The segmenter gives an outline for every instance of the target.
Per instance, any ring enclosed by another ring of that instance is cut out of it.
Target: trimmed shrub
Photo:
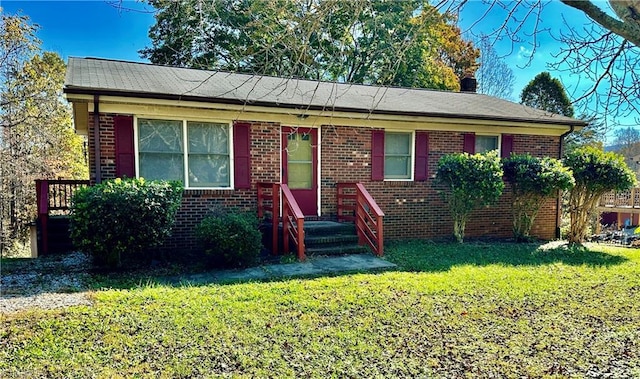
[[[454,222],[454,235],[457,241],[462,243],[466,224],[473,210],[493,204],[499,199],[504,188],[502,177],[503,173],[497,151],[492,151],[485,154],[470,155],[466,153],[451,154],[445,155],[439,160],[436,178],[439,183],[445,186],[446,190],[440,192],[443,199],[448,206]]]
[[[590,219],[597,210],[598,202],[603,194],[610,191],[624,191],[634,186],[636,182],[635,174],[626,164],[623,157],[612,152],[606,153],[594,147],[587,146],[572,151],[564,156],[564,164],[573,171],[575,185],[569,193],[568,203],[570,218],[570,227],[567,237],[570,244],[582,244],[586,236]]]
[[[549,157],[539,158],[526,154],[513,154],[503,161],[504,179],[511,184],[512,192],[513,233],[516,241],[525,241],[529,239],[531,227],[545,199],[559,195],[559,191],[570,189],[575,183],[571,171],[562,165],[561,161]]]
[[[135,257],[141,255],[148,249],[158,246],[170,235],[177,211],[181,203],[183,188],[180,182],[146,181],[142,178],[136,179],[121,179],[117,178],[91,187],[81,189],[73,196],[70,217],[71,236],[76,247],[92,255],[95,264],[113,267],[120,266],[123,256]]]
[[[215,214],[205,217],[196,230],[196,234],[211,265],[216,267],[235,268],[248,267],[257,263],[262,249],[262,236],[259,230],[259,222],[255,214],[217,211]]]

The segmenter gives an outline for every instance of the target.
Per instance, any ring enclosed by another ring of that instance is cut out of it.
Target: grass
[[[463,245],[410,242],[389,245],[386,258],[400,265],[398,271],[333,277],[190,287],[173,287],[154,284],[94,292],[95,305],[74,307],[55,311],[35,310],[4,316],[0,333],[0,377],[229,377],[550,377],[640,377],[640,250],[594,245],[585,250],[554,246],[470,243]]]

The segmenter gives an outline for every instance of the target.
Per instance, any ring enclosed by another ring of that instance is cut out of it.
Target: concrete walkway
[[[168,281],[174,284],[187,284],[198,285],[212,283],[242,282],[249,281],[262,281],[271,279],[288,278],[311,277],[352,272],[363,272],[373,270],[385,270],[394,269],[396,265],[370,254],[355,254],[336,257],[309,257],[306,262],[267,265],[241,270],[222,270],[170,278]]]

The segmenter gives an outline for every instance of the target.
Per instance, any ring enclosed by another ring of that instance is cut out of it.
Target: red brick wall
[[[257,202],[256,187],[256,182],[280,182],[280,128],[278,124],[254,122],[251,128],[251,145],[252,163],[251,170],[252,188],[244,190],[189,190],[184,192],[182,205],[178,212],[172,237],[165,243],[165,247],[174,251],[190,251],[197,248],[197,242],[194,236],[195,228],[205,216],[217,207],[232,208],[244,211],[256,211]],[[100,114],[101,174],[103,180],[115,178],[115,144],[112,114]],[[89,142],[91,179],[95,183],[95,169],[93,127],[93,117],[91,116],[89,126]]]
[[[336,213],[335,197],[335,183],[357,181],[363,182],[385,214],[384,223],[386,237],[391,239],[402,238],[434,238],[452,235],[453,230],[451,218],[437,191],[433,178],[436,171],[437,163],[442,155],[462,151],[463,141],[462,133],[438,131],[429,132],[429,171],[430,179],[424,182],[371,182],[370,154],[371,146],[371,129],[331,126],[322,128],[322,215],[331,215]],[[510,188],[507,187],[499,203],[489,208],[475,211],[467,226],[466,235],[472,237],[490,236],[495,237],[511,237]],[[548,156],[557,157],[559,137],[551,137],[514,135],[514,152],[519,153],[527,152],[535,156]],[[550,201],[540,212],[532,231],[533,235],[546,239],[554,239],[556,224],[556,201]]]
[[[433,178],[439,158],[444,154],[462,151],[463,133],[439,131],[429,132],[429,179],[424,182],[371,182],[371,129],[340,126],[322,126],[321,131],[321,215],[330,219],[336,215],[336,182],[363,182],[385,213],[385,237],[390,239],[411,238],[434,238],[450,236],[452,232],[452,221],[438,194]],[[172,237],[165,246],[170,249],[189,251],[197,247],[193,233],[196,225],[215,207],[234,208],[249,211],[256,211],[256,182],[280,182],[280,127],[279,123],[251,122],[251,190],[189,190],[185,192]],[[484,236],[501,237],[511,237],[511,220],[508,187],[500,202],[493,207],[474,212],[472,219],[467,226],[467,236],[474,237]],[[100,114],[101,170],[102,180],[115,177],[115,144],[112,114]],[[528,152],[535,156],[547,156],[558,157],[559,137],[514,135],[514,152],[521,153]],[[535,236],[550,240],[555,236],[556,220],[555,201],[549,201],[546,207],[541,210],[532,231]],[[93,117],[89,118],[89,139],[91,178],[95,180]]]

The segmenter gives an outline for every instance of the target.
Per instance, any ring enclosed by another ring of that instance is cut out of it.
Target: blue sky
[[[44,50],[57,52],[66,60],[69,56],[86,57],[96,57],[134,61],[146,61],[139,57],[138,51],[149,45],[148,30],[154,22],[152,11],[148,5],[129,0],[125,0],[122,4],[127,10],[120,9],[112,4],[117,2],[110,0],[60,1],[53,0],[31,1],[0,0],[0,5],[6,13],[15,14],[19,11],[41,27],[38,33]],[[545,6],[540,28],[549,28],[551,34],[543,33],[539,35],[539,46],[533,59],[528,66],[523,67],[527,61],[526,54],[532,50],[532,46],[526,42],[513,44],[509,41],[498,42],[495,47],[515,73],[516,81],[512,99],[517,101],[524,86],[539,73],[548,70],[547,63],[554,61],[553,54],[559,52],[560,44],[551,37],[558,34],[563,27],[562,16],[578,27],[590,22],[582,13],[558,2],[552,2]],[[471,1],[466,7],[461,19],[461,26],[463,30],[478,19],[484,6],[479,2]],[[496,10],[474,26],[474,30],[489,33],[495,26],[503,23],[506,15]],[[579,95],[578,77],[551,71],[552,76],[559,77],[570,94]],[[618,120],[620,122],[629,123],[633,120]]]

